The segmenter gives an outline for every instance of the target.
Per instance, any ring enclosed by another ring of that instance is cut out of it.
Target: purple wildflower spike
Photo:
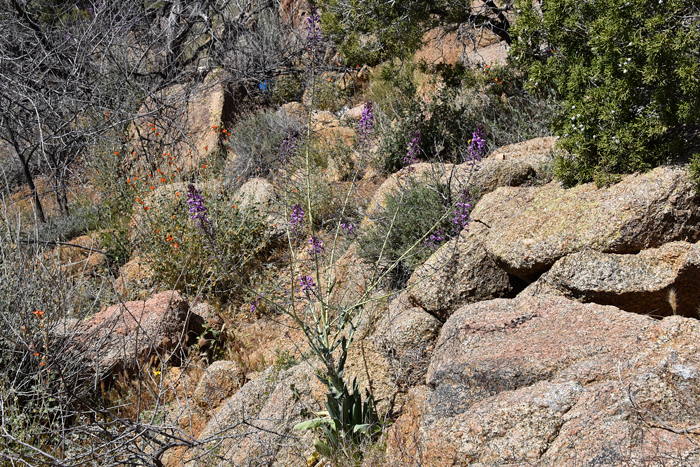
[[[486,136],[484,128],[482,124],[480,124],[475,132],[473,132],[472,137],[471,143],[468,151],[469,151],[470,160],[478,162],[485,156],[486,152],[486,142],[485,138]]]
[[[310,255],[319,255],[325,253],[325,248],[323,242],[320,238],[313,236],[309,241],[310,247],[308,251]]]
[[[320,27],[320,15],[314,5],[310,4],[309,7],[309,15],[306,19],[307,25],[307,48],[312,57],[314,57],[320,49],[320,44],[323,40],[323,36]]]
[[[367,101],[365,104],[360,121],[358,131],[358,135],[361,145],[367,143],[373,131],[373,123],[374,119],[373,114],[373,105],[372,101]]]
[[[285,139],[284,139],[280,148],[280,157],[283,162],[287,162],[291,159],[294,154],[296,150],[296,139],[295,134],[289,133]]]
[[[354,224],[350,223],[341,223],[340,225],[343,229],[347,235],[352,235],[355,233],[356,227]]]
[[[251,305],[251,313],[254,313],[257,309],[260,303],[262,296],[263,298],[264,293],[259,293],[256,298],[254,302]]]
[[[204,206],[204,201],[198,190],[197,190],[193,184],[188,184],[188,199],[187,203],[190,207],[189,212],[192,220],[198,221],[201,229],[206,229],[210,222],[207,217],[207,213],[208,209]]]
[[[424,243],[435,250],[445,239],[444,230],[441,228],[437,230],[427,238],[425,239]]]
[[[311,295],[315,295],[315,284],[311,276],[305,275],[300,275],[300,283],[302,291],[306,293],[307,297],[310,297]]]
[[[298,231],[301,227],[303,223],[303,219],[305,214],[300,204],[297,204],[293,206],[290,218],[291,229],[294,231]]]
[[[457,235],[462,230],[467,227],[470,221],[470,213],[472,209],[472,198],[469,189],[465,188],[462,192],[460,201],[456,203],[455,212],[453,219],[454,229]]]
[[[419,161],[417,156],[420,154],[420,149],[421,139],[420,132],[416,129],[412,140],[409,144],[409,148],[406,156],[405,156],[403,161],[405,166],[409,168],[409,172],[413,170],[411,166]]]

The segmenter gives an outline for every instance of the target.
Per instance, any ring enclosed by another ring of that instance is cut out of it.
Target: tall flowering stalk
[[[303,225],[303,221],[305,214],[303,209],[299,203],[293,206],[290,216],[290,229],[293,234],[297,234],[301,229]]]
[[[307,275],[300,275],[300,284],[302,291],[306,294],[309,299],[316,295],[316,286],[314,282],[312,277]]]
[[[485,138],[486,136],[484,128],[480,123],[475,132],[473,132],[472,137],[468,151],[469,155],[469,160],[475,162],[480,162],[486,153],[486,142]]]
[[[358,130],[358,138],[360,146],[364,147],[368,145],[373,131],[374,116],[373,115],[373,105],[372,101],[366,101],[361,117]]]
[[[325,253],[325,247],[323,241],[319,238],[313,235],[309,242],[310,246],[308,250],[310,255],[319,255]]]
[[[343,417],[333,419],[332,430],[325,432],[326,444],[319,440],[314,442],[319,453],[334,451],[338,452],[346,441],[356,442],[366,435],[375,436],[378,430],[372,397],[368,394],[363,401],[355,383],[350,389],[344,379],[344,372],[349,346],[353,340],[359,318],[371,292],[375,289],[376,283],[372,281],[358,300],[351,304],[331,304],[327,298],[335,285],[333,277],[322,278],[321,271],[329,262],[332,267],[341,228],[348,232],[353,232],[355,228],[352,224],[337,224],[334,242],[325,245],[316,232],[315,211],[312,202],[313,187],[311,183],[314,164],[311,154],[311,145],[305,144],[304,151],[305,173],[305,197],[304,208],[298,204],[291,208],[288,238],[291,257],[290,267],[290,277],[295,278],[290,284],[292,297],[301,289],[309,302],[298,304],[292,299],[286,311],[295,321],[306,336],[311,352],[320,360],[325,368],[317,372],[316,376],[328,389],[327,406],[329,413],[343,413]],[[306,21],[309,82],[310,86],[309,113],[306,128],[305,141],[312,141],[311,113],[314,106],[316,85],[315,80],[322,57],[323,36],[320,27],[320,16],[316,8],[310,5],[310,12]],[[308,251],[315,270],[309,275],[299,273],[295,247],[302,231],[302,221],[306,232],[310,232]],[[361,154],[366,156],[373,129],[374,120],[372,103],[368,102],[364,108],[358,132]],[[317,419],[296,425],[295,429],[311,429],[319,427]],[[340,218],[344,217],[353,189],[347,191]],[[328,419],[324,419],[321,424],[326,427]],[[323,450],[318,446],[326,446]]]
[[[189,211],[191,219],[197,221],[203,230],[207,230],[210,223],[211,223],[207,217],[208,209],[204,205],[204,201],[198,190],[194,186],[191,182],[188,186],[188,199],[187,203],[190,207]]]
[[[296,151],[296,144],[297,140],[295,135],[290,131],[287,136],[283,141],[280,147],[279,153],[281,162],[284,164],[290,161]]]
[[[314,62],[318,56],[322,48],[323,35],[320,26],[320,15],[316,7],[310,4],[309,7],[309,15],[306,19],[307,35],[307,48],[310,57]]]
[[[411,172],[413,171],[412,165],[418,162],[418,156],[420,153],[421,147],[420,149],[421,140],[420,131],[416,130],[412,139],[411,143],[409,143],[409,148],[407,153],[403,161],[405,166],[409,168],[408,171]]]
[[[469,217],[473,206],[472,202],[473,202],[469,188],[465,188],[462,192],[459,200],[456,204],[453,220],[455,235],[456,235],[469,225],[470,217]]]
[[[424,243],[430,247],[430,248],[435,249],[439,247],[441,243],[445,240],[445,236],[443,228],[439,228],[427,238],[425,239]]]

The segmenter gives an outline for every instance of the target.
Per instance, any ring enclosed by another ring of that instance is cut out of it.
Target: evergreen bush
[[[546,2],[546,7],[528,0],[516,3],[517,20],[513,32],[516,37],[511,50],[512,57],[528,73],[527,89],[538,93],[553,94],[564,102],[554,120],[553,129],[561,137],[560,145],[570,153],[557,159],[556,174],[567,186],[594,180],[601,184],[614,180],[617,174],[644,171],[677,157],[690,148],[700,125],[700,4],[694,0],[555,0]]]

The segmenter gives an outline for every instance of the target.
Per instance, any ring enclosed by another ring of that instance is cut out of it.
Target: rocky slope
[[[565,190],[557,182],[537,185],[554,141],[534,140],[494,152],[473,179],[483,194],[473,210],[470,228],[440,248],[410,279],[406,290],[390,300],[379,301],[367,310],[348,362],[348,375],[373,390],[380,405],[396,422],[388,428],[385,465],[458,466],[700,465],[700,325],[697,321],[698,256],[700,200],[683,169],[664,166],[645,174],[625,176],[617,185],[597,189],[592,183]],[[245,379],[238,364],[217,362],[205,372],[196,394],[178,406],[197,406],[198,425],[189,424],[191,440],[200,440],[205,450],[173,449],[162,458],[167,465],[196,464],[215,451],[217,462],[239,465],[303,465],[313,450],[309,433],[302,437],[290,428],[323,408],[324,393],[308,362],[285,368],[276,367]],[[331,301],[338,303],[361,296],[365,276],[371,272],[350,248],[332,273],[340,279]],[[166,340],[159,328],[156,341],[142,343],[150,348],[181,342],[187,322],[184,306],[180,323]],[[378,189],[368,211],[379,204],[400,173]],[[463,167],[442,167],[466,178],[475,175]],[[221,432],[228,432],[224,442],[208,443]],[[182,410],[176,413],[181,426],[187,426]]]

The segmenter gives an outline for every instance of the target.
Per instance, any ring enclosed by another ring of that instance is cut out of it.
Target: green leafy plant
[[[303,77],[300,72],[293,74],[286,74],[276,77],[272,82],[271,87],[272,101],[276,104],[280,105],[288,102],[299,101],[302,99],[304,89],[303,86]]]
[[[179,183],[179,188],[173,187],[146,199],[140,207],[139,246],[158,280],[168,287],[194,294],[216,295],[223,302],[234,293],[245,289],[248,279],[255,269],[261,254],[265,253],[271,227],[254,208],[242,210],[234,205],[232,199],[213,186],[202,189],[203,200],[209,212],[207,217],[212,223],[204,230],[192,216],[185,186]]]
[[[132,253],[132,244],[130,236],[130,224],[136,189],[127,181],[129,177],[127,169],[129,165],[124,151],[114,151],[112,146],[105,146],[96,151],[90,159],[94,176],[94,181],[101,195],[98,212],[99,220],[99,237],[106,255],[108,269],[115,271],[129,260]]]
[[[616,174],[648,170],[680,155],[693,146],[693,135],[700,126],[700,84],[697,78],[700,73],[700,8],[694,0],[666,0],[661,3],[644,0],[606,0],[594,2],[555,0],[542,9],[530,1],[517,2],[518,19],[513,30],[516,39],[511,50],[512,57],[528,73],[527,87],[534,92],[554,94],[563,103],[553,122],[553,130],[561,137],[559,145],[569,152],[557,160],[556,174],[567,186],[594,180],[603,184],[615,179]]]
[[[425,32],[439,27],[446,31],[458,30],[464,35],[464,25],[477,30],[486,29],[497,35],[506,42],[510,42],[508,13],[512,7],[512,3],[488,2],[480,4],[472,4],[456,0],[401,0],[389,2],[378,0],[369,0],[361,2],[349,0],[322,0],[324,30],[334,41],[348,63],[352,65],[367,63],[373,65],[392,58],[409,58],[423,43]]]
[[[689,173],[696,186],[696,190],[700,192],[700,153],[695,153],[691,158],[690,163],[688,169],[689,169]]]
[[[294,430],[319,430],[325,440],[315,439],[314,445],[318,453],[328,459],[334,459],[341,454],[346,458],[360,460],[360,454],[357,447],[366,439],[376,439],[382,430],[374,406],[374,400],[368,390],[365,391],[365,400],[363,401],[356,380],[354,380],[350,391],[344,382],[338,386],[331,384],[331,391],[327,396],[325,403],[326,411],[318,413],[319,417],[295,425]]]
[[[451,229],[451,220],[448,214],[452,204],[452,198],[446,185],[438,183],[433,184],[425,178],[409,178],[406,183],[386,196],[386,203],[380,210],[370,228],[361,235],[359,241],[361,257],[374,264],[378,262],[383,268],[393,267],[390,275],[392,288],[399,289],[403,287],[415,268],[424,262],[434,251],[437,244],[430,245],[423,240],[431,234],[438,231],[447,232]]]
[[[460,66],[446,66],[432,67],[393,63],[385,65],[376,76],[377,84],[373,84],[373,90],[377,91],[379,119],[392,122],[383,126],[379,166],[390,174],[403,167],[403,158],[415,132],[420,132],[422,141],[419,159],[435,161],[462,162],[474,128],[481,125],[489,136],[489,146],[498,147],[536,137],[549,135],[549,115],[557,105],[550,99],[536,97],[522,89],[522,75],[510,67],[492,67],[473,69]],[[421,76],[424,91],[419,92],[421,85],[416,76]],[[388,86],[394,92],[386,92]]]

